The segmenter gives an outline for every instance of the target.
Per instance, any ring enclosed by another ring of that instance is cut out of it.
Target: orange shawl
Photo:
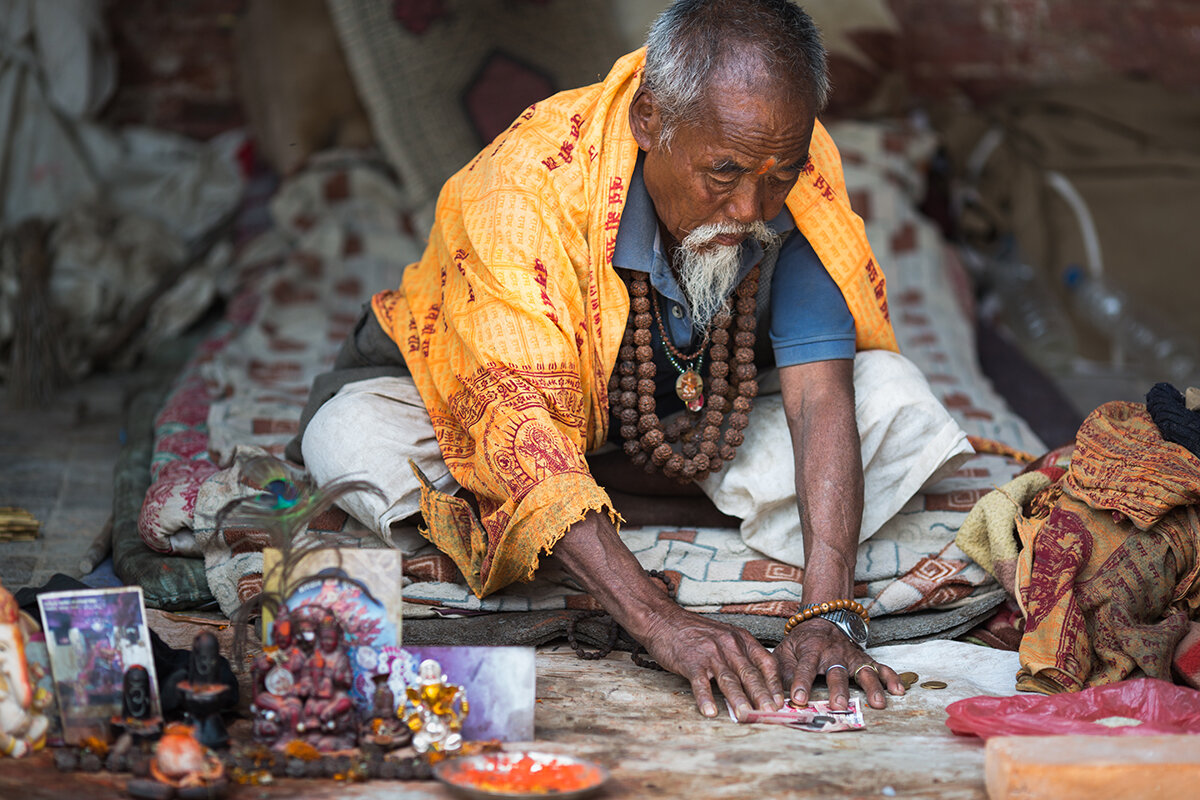
[[[638,151],[628,123],[628,107],[639,84],[644,51],[621,58],[602,83],[564,92],[532,106],[446,184],[439,197],[430,241],[421,260],[405,269],[400,289],[378,293],[372,303],[379,322],[400,347],[428,411],[450,473],[479,501],[478,517],[467,502],[424,487],[422,506],[430,540],[454,559],[478,597],[534,575],[540,553],[548,553],[567,528],[593,510],[618,518],[608,497],[591,476],[584,454],[606,442],[608,421],[607,382],[615,364],[629,308],[627,289],[612,267],[613,247]],[[861,221],[849,207],[838,151],[819,122],[811,139],[811,162],[786,201],[797,223],[841,289],[856,320],[858,349],[898,349],[888,317],[884,276],[874,261]]]

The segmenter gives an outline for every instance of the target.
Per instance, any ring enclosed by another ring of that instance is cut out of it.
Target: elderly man
[[[345,385],[313,414],[302,434],[302,458],[318,481],[354,474],[377,482],[384,500],[362,497],[347,510],[387,537],[391,525],[421,511],[430,539],[457,562],[469,585],[481,597],[514,581],[529,580],[550,553],[660,664],[688,680],[705,716],[717,715],[714,682],[739,717],[752,708],[777,709],[785,699],[805,702],[817,676],[826,677],[834,707],[846,707],[851,679],[866,692],[869,704],[885,705],[885,693],[902,694],[896,672],[865,655],[865,613],[851,598],[863,508],[863,467],[855,418],[855,351],[895,350],[882,277],[843,189],[840,157],[817,117],[828,96],[825,55],[812,20],[788,0],[679,0],[656,21],[645,49],[619,60],[602,83],[557,95],[534,105],[445,185],[422,261],[407,267],[400,287],[372,298],[371,310],[339,357],[333,386]],[[802,608],[772,655],[746,631],[682,609],[648,577],[619,535],[620,510],[603,487],[641,494],[667,483],[691,485],[719,472],[741,443],[756,393],[758,367],[777,366],[794,460],[805,560]],[[327,381],[313,393],[318,403],[335,393]]]

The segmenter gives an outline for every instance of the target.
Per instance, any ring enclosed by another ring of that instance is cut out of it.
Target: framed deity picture
[[[56,697],[62,723],[63,741],[68,744],[77,744],[92,736],[104,741],[109,739],[111,720],[121,713],[125,671],[136,664],[146,668],[150,678],[151,705],[155,716],[162,715],[142,588],[137,586],[45,593],[37,596]]]
[[[361,712],[370,712],[381,653],[398,652],[402,640],[401,551],[390,549],[327,548],[308,552],[289,574],[286,587],[280,585],[279,551],[267,548],[263,553],[264,590],[280,595],[293,624],[330,613],[337,620],[343,645],[351,661],[354,678],[349,694]],[[262,624],[264,646],[273,646],[272,614],[264,610]]]

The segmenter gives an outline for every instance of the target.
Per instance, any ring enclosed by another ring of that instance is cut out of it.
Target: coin
[[[918,674],[912,671],[900,673],[898,676],[906,690],[912,686],[919,678]]]
[[[922,688],[934,690],[947,688],[947,684],[945,682],[934,680],[921,682],[920,687]]]

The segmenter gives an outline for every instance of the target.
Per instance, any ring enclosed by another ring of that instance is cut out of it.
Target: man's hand
[[[689,680],[699,709],[708,718],[719,714],[712,687],[713,680],[741,720],[750,709],[777,710],[783,703],[783,686],[774,658],[748,631],[684,610],[669,598],[658,583],[650,579],[605,515],[591,513],[573,525],[554,547],[554,557],[606,611],[666,669]]]
[[[688,680],[701,713],[708,717],[717,716],[718,709],[711,686],[714,680],[739,720],[744,720],[750,710],[777,710],[784,704],[783,686],[775,659],[752,635],[742,628],[711,620],[677,607],[655,620],[642,642],[651,656],[662,666]]]
[[[788,687],[792,702],[802,705],[807,703],[815,677],[824,674],[829,691],[830,709],[843,710],[848,707],[850,679],[854,679],[866,695],[869,705],[874,708],[884,708],[886,704],[885,690],[892,695],[903,695],[906,691],[896,672],[886,665],[876,662],[830,622],[818,618],[805,621],[794,628],[774,651],[784,685]]]

